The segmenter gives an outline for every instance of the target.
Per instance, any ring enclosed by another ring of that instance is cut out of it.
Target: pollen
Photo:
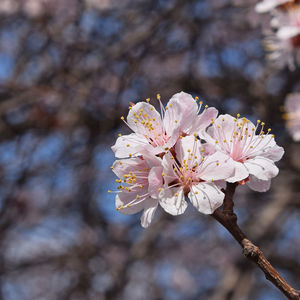
[[[160,100],[161,99],[161,95],[159,94],[157,94],[157,99]]]
[[[140,197],[137,193],[136,198],[137,199],[141,198]]]
[[[117,135],[120,137],[123,135],[120,133]]]
[[[208,105],[205,105],[205,108],[208,108]]]
[[[178,197],[178,193],[175,193],[174,196],[177,197]]]
[[[122,117],[119,119],[124,120],[124,116],[120,116]]]
[[[147,98],[146,101],[147,102],[149,103],[150,102],[150,98]]]
[[[158,191],[161,192],[162,190],[162,188],[158,188]]]

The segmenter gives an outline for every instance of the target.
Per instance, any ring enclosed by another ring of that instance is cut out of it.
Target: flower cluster
[[[264,123],[258,120],[256,125],[238,114],[236,118],[229,115],[218,115],[218,110],[204,106],[202,102],[186,93],[182,92],[174,95],[164,108],[160,100],[160,96],[157,97],[161,110],[160,115],[150,103],[150,99],[136,104],[131,104],[127,119],[120,117],[134,133],[127,135],[120,135],[112,149],[118,159],[111,168],[118,177],[116,181],[120,184],[116,192],[116,209],[125,214],[133,214],[143,210],[141,221],[142,227],[148,227],[159,204],[167,212],[173,215],[178,215],[183,213],[187,207],[186,196],[199,212],[206,214],[211,214],[223,203],[224,195],[222,189],[226,181],[234,183],[247,184],[255,191],[265,191],[269,189],[271,179],[278,174],[278,169],[273,162],[280,160],[284,152],[282,148],[276,145],[274,138],[269,129],[264,133]]]
[[[285,100],[285,113],[283,116],[286,121],[286,125],[294,141],[300,141],[300,93],[294,93],[288,95]]]
[[[269,53],[268,58],[280,67],[286,66],[287,64],[292,71],[296,65],[300,63],[300,1],[296,0],[265,0],[255,5],[256,12],[260,13],[264,13],[268,12],[271,13],[271,30],[265,39],[264,44],[266,49]]]

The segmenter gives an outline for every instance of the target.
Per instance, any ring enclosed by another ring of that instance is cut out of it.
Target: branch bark
[[[270,263],[266,258],[261,250],[255,245],[250,241],[240,228],[237,223],[237,217],[233,209],[234,205],[233,198],[234,193],[237,185],[232,183],[227,183],[224,200],[223,211],[217,210],[212,214],[212,217],[225,227],[234,238],[241,246],[243,250],[243,254],[249,259],[251,260],[264,272],[266,279],[273,283],[288,299],[293,300],[300,300],[300,292],[290,286],[287,282]]]

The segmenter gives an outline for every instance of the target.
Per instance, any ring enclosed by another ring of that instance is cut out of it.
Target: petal
[[[141,223],[142,227],[147,228],[150,224],[154,216],[154,214],[156,210],[158,205],[158,201],[150,198],[151,199],[148,199],[142,215],[141,218]]]
[[[169,136],[173,136],[174,132],[178,132],[178,130],[182,132],[189,133],[189,131],[196,118],[197,118],[198,106],[194,98],[189,94],[181,92],[172,96],[167,105],[168,109],[166,111],[165,116],[163,122],[164,122],[164,126],[168,135]]]
[[[269,190],[271,184],[271,180],[261,180],[252,175],[251,174],[250,179],[247,183],[248,186],[253,190],[259,192],[265,192]]]
[[[279,171],[272,160],[269,159],[264,157],[257,156],[257,157],[247,160],[244,164],[247,169],[251,175],[253,175],[259,179],[262,180],[268,180],[273,177],[278,176],[277,175]]]
[[[235,167],[235,162],[227,155],[221,152],[218,151],[213,154],[204,158],[204,160],[197,170],[199,173],[199,177],[204,180],[208,181],[213,180],[219,180],[226,179],[234,175]]]
[[[149,183],[149,187],[148,190],[151,197],[156,198],[158,197],[159,191],[158,189],[162,187],[163,183],[163,179],[162,175],[163,169],[160,165],[160,167],[154,167],[150,170],[148,178]]]
[[[135,132],[140,134],[144,136],[147,135],[150,137],[153,135],[162,134],[162,122],[160,114],[156,110],[151,104],[144,102],[138,102],[137,104],[133,105],[129,113],[127,118],[127,122],[130,128]]]
[[[128,174],[130,172],[134,172],[139,169],[143,169],[148,168],[148,165],[145,160],[144,160],[139,157],[136,158],[126,159],[121,160],[117,160],[114,162],[112,170],[119,178],[123,177],[124,174]]]
[[[188,195],[189,198],[194,207],[200,212],[206,214],[212,214],[216,209],[222,205],[224,198],[224,194],[215,184],[211,183],[200,183],[198,184],[193,186],[191,190]]]
[[[281,147],[277,145],[270,147],[263,152],[258,155],[269,159],[275,162],[279,161],[282,157],[284,153],[284,149]]]
[[[227,179],[226,181],[234,183],[235,182],[237,182],[247,178],[249,176],[249,172],[243,163],[237,162],[235,161],[234,163],[235,167],[235,171],[233,176]]]
[[[280,28],[279,29],[276,34],[279,39],[288,39],[292,38],[296,36],[300,33],[300,31],[299,27],[293,26],[284,26]]]
[[[215,120],[218,114],[218,110],[216,108],[212,107],[205,109],[197,118],[194,123],[190,131],[190,133],[197,132],[198,134],[199,132],[200,138],[202,134],[211,123],[213,118],[213,120]]]
[[[111,147],[117,158],[124,158],[129,157],[132,155],[138,155],[142,148],[149,145],[150,146],[146,138],[143,137],[143,136],[132,133],[133,134],[126,135],[119,137],[118,138],[114,146]]]
[[[115,201],[116,209],[123,214],[134,214],[142,210],[145,206],[145,202],[149,200],[149,198],[148,197],[144,199],[136,199],[137,192],[129,192],[125,191],[118,194],[117,195]],[[128,207],[127,205],[130,203],[133,203]]]
[[[178,215],[183,214],[187,207],[187,203],[185,200],[183,189],[179,187],[180,188],[165,188],[160,195],[159,203],[166,212],[172,215]]]

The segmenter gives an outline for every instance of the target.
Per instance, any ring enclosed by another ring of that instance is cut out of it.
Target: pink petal
[[[265,192],[269,190],[271,184],[271,180],[261,180],[252,175],[250,177],[250,181],[247,182],[247,185],[253,190],[259,192]]]
[[[260,156],[267,158],[275,162],[280,160],[282,157],[284,153],[284,149],[281,147],[277,145],[274,146],[267,149],[262,153],[260,153]]]
[[[160,165],[160,167],[154,167],[150,170],[148,178],[149,184],[149,186],[148,190],[151,197],[156,198],[157,198],[159,193],[158,189],[163,186],[163,179],[162,175],[163,169]]]
[[[192,191],[189,192],[188,196],[191,202],[196,209],[200,212],[206,214],[211,214],[219,207],[223,204],[224,196],[225,196],[223,192],[219,189],[218,189],[216,185],[212,183],[200,183],[192,187]]]
[[[122,192],[116,195],[115,204],[117,209],[120,208],[122,209],[117,210],[123,214],[134,214],[144,209],[145,205],[146,202],[149,201],[149,198],[145,199],[146,200],[141,201],[138,199],[136,199],[137,192],[129,192],[125,191],[127,192]],[[126,207],[127,204],[132,202],[133,201],[135,202],[128,207]]]

